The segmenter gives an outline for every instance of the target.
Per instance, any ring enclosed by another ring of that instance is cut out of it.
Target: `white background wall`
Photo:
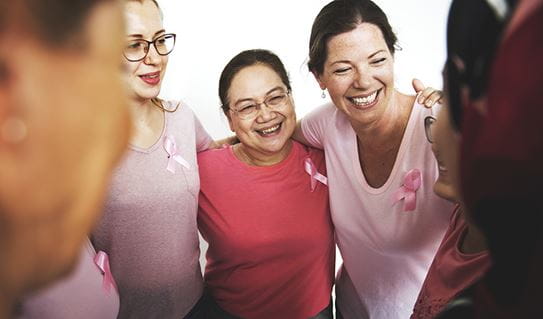
[[[216,139],[231,135],[225,118],[220,111],[218,93],[218,80],[223,67],[235,55],[245,49],[262,48],[274,51],[283,61],[290,75],[299,118],[324,102],[320,97],[321,92],[316,82],[305,66],[312,21],[319,11],[329,0],[223,0],[200,1],[158,0],[163,9],[166,31],[178,33],[176,47],[171,56],[161,96],[167,99],[182,99],[191,106],[209,133]],[[396,87],[403,92],[412,92],[411,79],[416,76],[430,86],[441,88],[441,71],[445,56],[445,29],[450,0],[375,0],[386,13],[403,49],[396,52],[395,61]]]
[[[230,135],[226,120],[219,110],[218,79],[223,67],[236,54],[245,49],[262,48],[274,51],[283,60],[291,79],[299,118],[323,102],[320,91],[313,77],[306,69],[307,49],[312,22],[318,11],[330,0],[227,0],[193,1],[171,0],[158,0],[163,9],[167,31],[177,33],[177,45],[171,57],[161,96],[165,98],[182,99],[192,107],[210,134],[216,139]],[[428,85],[441,88],[441,73],[445,52],[445,26],[450,0],[376,0],[384,11],[399,39],[399,43],[403,50],[396,53],[396,87],[405,92],[411,92],[411,79],[415,76],[421,79]]]

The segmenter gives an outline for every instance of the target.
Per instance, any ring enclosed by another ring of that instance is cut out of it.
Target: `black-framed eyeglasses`
[[[434,143],[434,138],[432,132],[432,125],[436,122],[436,118],[434,116],[430,115],[426,117],[425,117],[424,121],[425,133],[427,139],[429,143]]]
[[[157,53],[162,56],[166,56],[172,52],[175,46],[176,34],[168,33],[169,34],[164,34],[156,38],[152,41],[149,41],[142,39],[129,40],[126,46],[123,51],[124,57],[129,61],[133,62],[137,62],[143,60],[147,55],[149,51],[151,44],[154,46]]]
[[[242,119],[247,120],[256,118],[262,109],[261,105],[265,105],[269,109],[273,111],[278,111],[284,109],[288,104],[288,99],[291,91],[277,90],[266,97],[262,102],[258,103],[255,101],[245,101],[239,104],[234,108],[230,108],[230,110],[238,115]]]

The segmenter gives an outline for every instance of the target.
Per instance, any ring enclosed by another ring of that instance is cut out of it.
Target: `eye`
[[[345,68],[340,68],[333,71],[334,74],[336,74],[340,75],[348,73],[351,69],[350,67],[343,67]]]
[[[276,105],[280,104],[285,100],[286,96],[286,94],[280,94],[278,95],[272,96],[267,99],[267,104],[272,105]]]
[[[253,112],[257,109],[257,106],[253,104],[249,105],[246,105],[239,107],[238,112],[244,114],[249,114]]]
[[[129,42],[127,46],[127,49],[134,50],[139,49],[143,46],[141,42],[137,41],[132,41],[134,42]]]
[[[382,57],[384,58],[379,58],[371,62],[371,63],[375,65],[378,64],[382,64],[385,60],[386,62],[386,58]]]

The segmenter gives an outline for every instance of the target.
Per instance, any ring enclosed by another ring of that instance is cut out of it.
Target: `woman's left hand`
[[[418,79],[413,79],[412,84],[415,91],[418,95],[417,102],[422,105],[429,108],[438,103],[442,103],[443,93],[441,90],[438,90],[431,87],[427,87]]]

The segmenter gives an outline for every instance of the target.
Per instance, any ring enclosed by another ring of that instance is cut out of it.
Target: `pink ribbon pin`
[[[110,267],[108,256],[105,252],[101,251],[100,251],[95,255],[94,260],[94,262],[98,267],[101,271],[104,277],[103,280],[103,286],[104,290],[109,293],[110,292],[112,287],[116,290],[116,285],[113,276],[111,272]]]
[[[164,138],[164,147],[168,155],[168,159],[167,170],[171,172],[171,173],[175,173],[175,161],[181,165],[187,169],[190,169],[190,165],[179,153],[174,138],[169,135]]]
[[[311,187],[311,192],[315,191],[317,181],[321,182],[322,184],[327,185],[327,177],[319,173],[316,168],[312,160],[309,157],[305,159],[304,163],[305,171],[310,175]]]
[[[412,169],[405,175],[403,184],[394,194],[394,203],[399,201],[404,200],[404,211],[412,211],[416,209],[416,191],[420,188],[421,184],[421,172],[417,169]]]

